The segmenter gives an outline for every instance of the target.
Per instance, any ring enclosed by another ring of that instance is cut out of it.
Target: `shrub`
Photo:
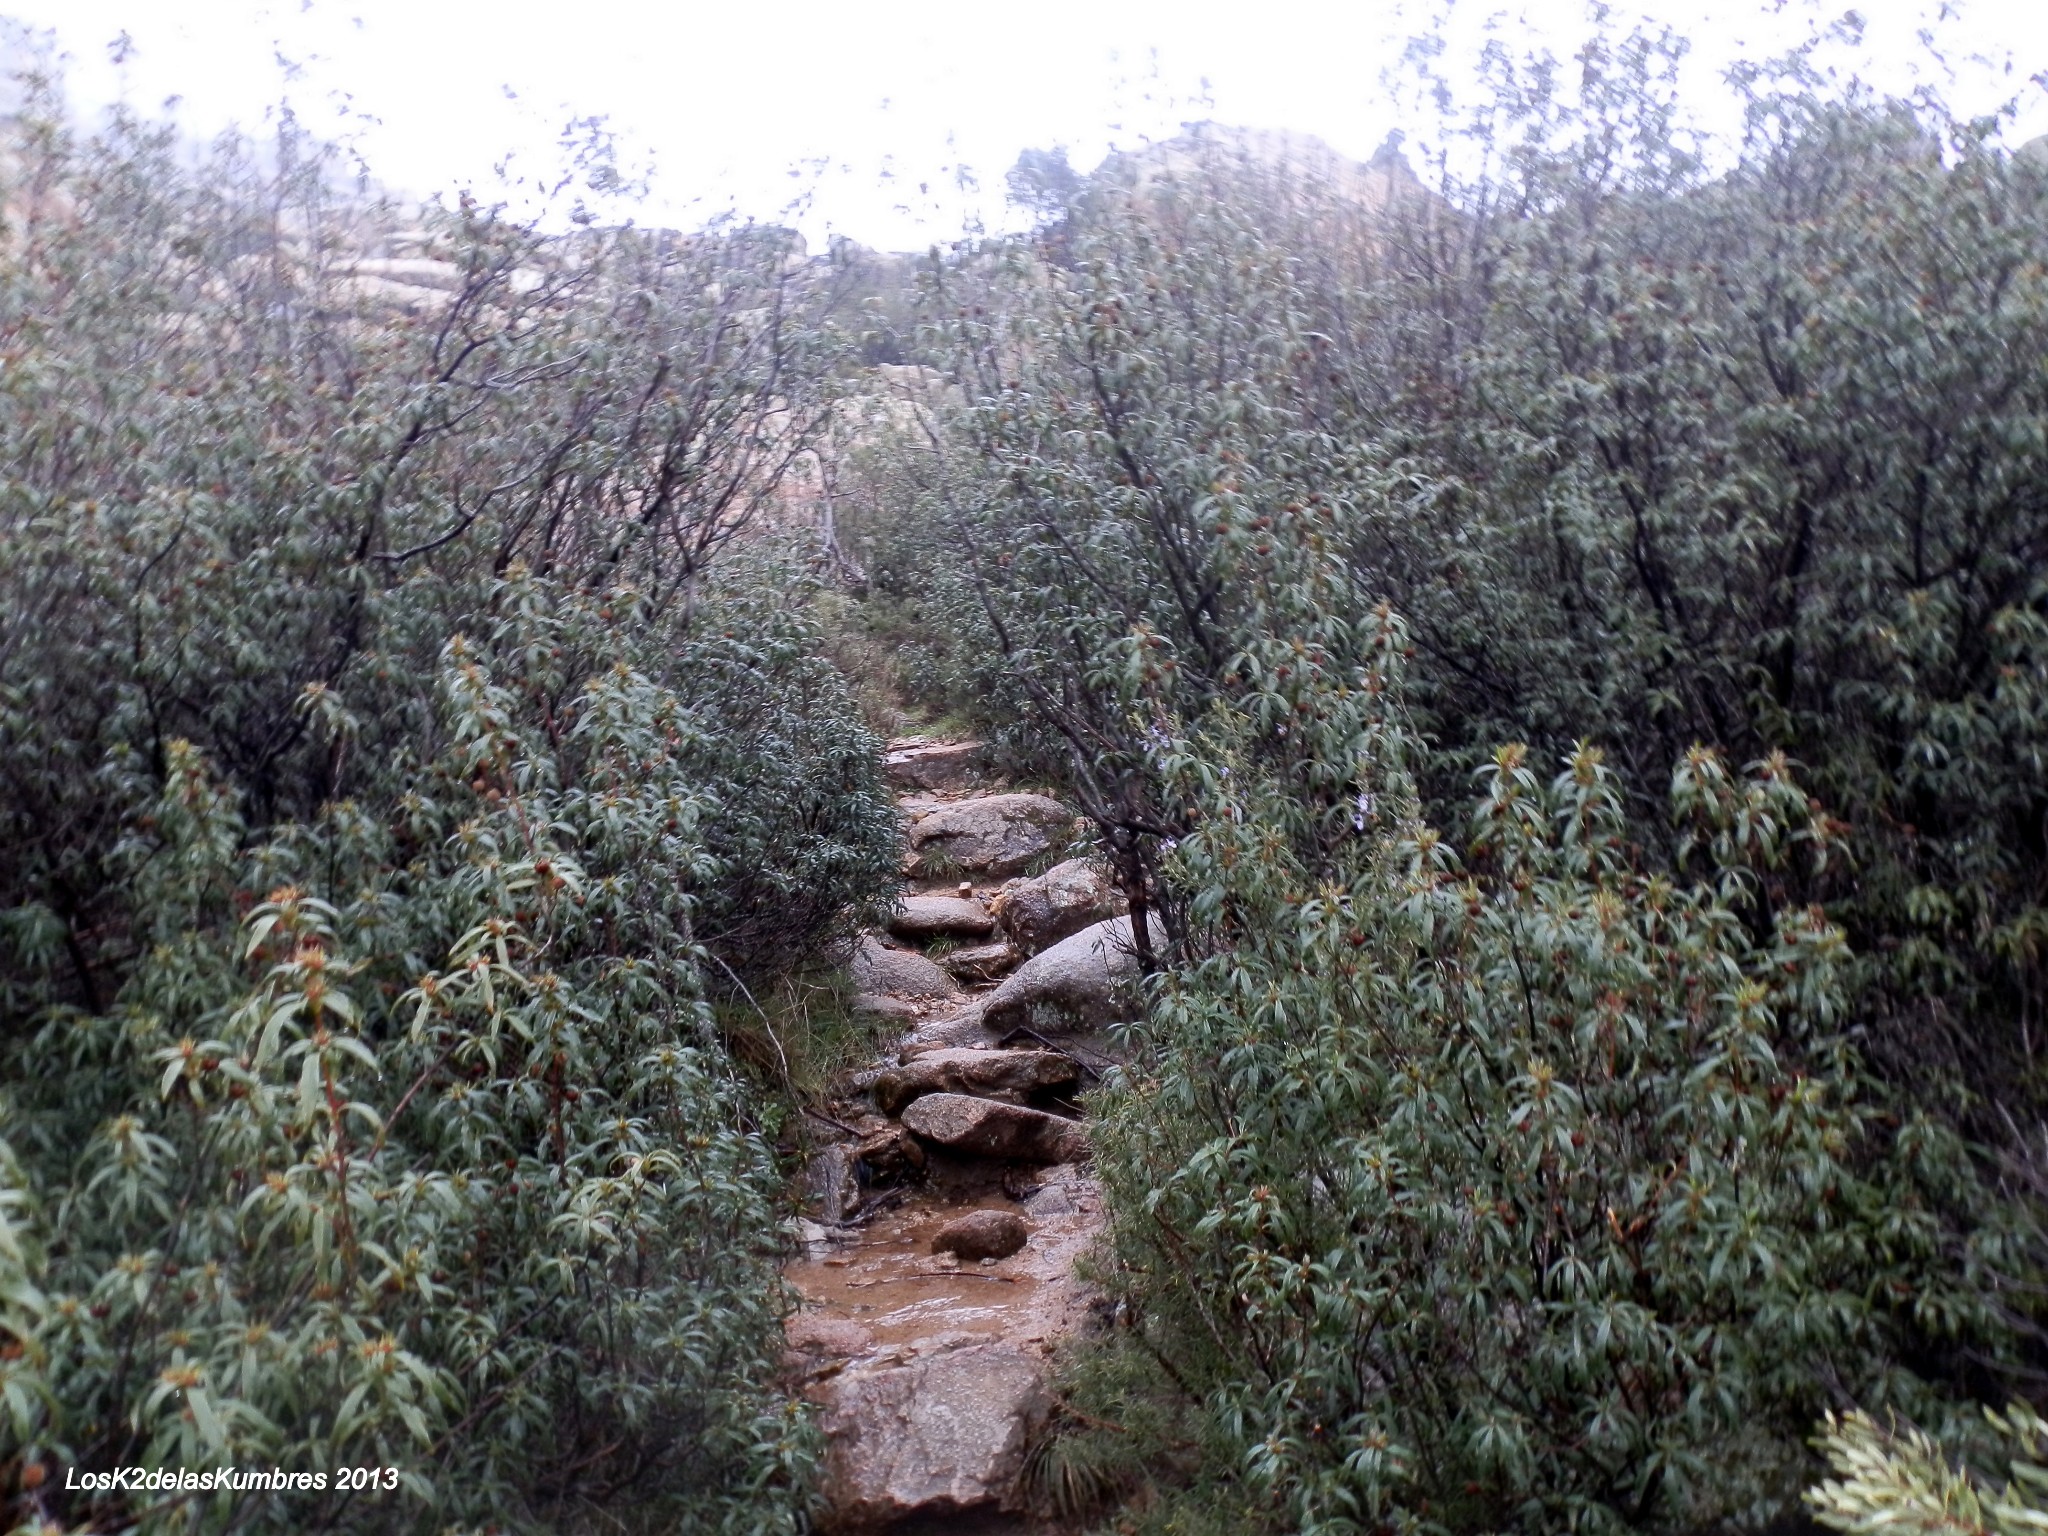
[[[931,664],[1007,702],[1098,828],[1128,892],[1172,919],[1145,1047],[1107,1107],[1122,1298],[1166,1382],[1204,1407],[1200,1487],[1278,1528],[1664,1528],[1780,1518],[1811,1471],[1803,1439],[1823,1409],[1861,1402],[1961,1435],[1956,1400],[2002,1400],[2038,1363],[2038,1240],[2026,1190],[1994,1185],[1995,1147],[2035,1119],[2042,822],[2041,325],[2040,172],[1996,147],[1997,117],[1969,123],[1823,79],[1806,55],[1733,72],[1745,134],[1714,167],[1671,107],[1680,39],[1604,31],[1569,70],[1493,50],[1474,178],[1429,193],[1385,156],[1390,203],[1373,211],[1210,143],[1115,164],[1070,204],[1054,238],[938,266],[929,345],[961,396],[925,452],[890,471],[914,488],[919,585],[946,614]],[[1465,844],[1470,772],[1488,791]]]
[[[1943,1217],[1987,1209],[1959,1143],[1924,1116],[1888,1125],[1843,1041],[1842,936],[1815,910],[1757,913],[1754,872],[1810,835],[1807,802],[1774,768],[1743,785],[1702,754],[1674,789],[1678,807],[1723,835],[1717,853],[1689,879],[1645,870],[1625,837],[1622,798],[1598,751],[1582,746],[1548,785],[1510,748],[1488,772],[1468,867],[1412,809],[1398,724],[1357,765],[1358,799],[1344,840],[1289,790],[1222,754],[1185,760],[1205,813],[1173,858],[1209,958],[1166,979],[1147,1031],[1154,1055],[1110,1094],[1104,1152],[1123,1287],[1145,1341],[1229,1437],[1251,1510],[1273,1529],[1677,1529],[1770,1518],[1796,1497],[1807,1470],[1801,1440],[1834,1388],[1937,1413],[1940,1395],[1903,1364],[1931,1341],[1996,1344],[2000,1331],[1945,1238]]]
[[[1354,558],[1414,626],[1419,717],[1448,749],[1433,795],[1455,794],[1454,774],[1510,737],[1559,754],[1581,735],[1608,742],[1635,787],[1638,835],[1662,837],[1654,788],[1694,741],[1713,742],[1734,762],[1788,753],[1845,828],[1850,860],[1811,889],[1855,943],[1867,1050],[1890,1077],[1923,1093],[1936,1073],[1976,1131],[2005,1134],[1998,1104],[2024,1114],[2039,1083],[2030,1037],[2038,1008],[2048,667],[2048,502],[2040,496],[2048,285],[2038,261],[2048,210],[2040,169],[1996,146],[1997,118],[1973,121],[1757,68],[1742,94],[1748,127],[1727,170],[1711,175],[1669,123],[1615,107],[1629,89],[1620,45],[1596,53],[1583,93],[1548,96],[1499,181],[1460,203],[1486,212],[1413,231],[1367,331],[1398,305],[1417,349],[1394,379],[1356,380],[1355,410],[1441,476],[1443,495],[1422,515],[1367,520]]]
[[[703,727],[678,748],[679,765],[714,803],[701,828],[705,850],[718,872],[701,893],[695,932],[718,962],[711,980],[771,978],[840,948],[860,924],[877,921],[877,900],[897,886],[901,853],[898,813],[881,777],[881,741],[863,722],[846,676],[823,655],[824,637],[808,606],[816,583],[789,554],[779,559],[751,554],[728,562],[709,582],[705,610],[688,643],[676,647],[669,673]]]
[[[319,821],[252,836],[233,795],[189,745],[173,745],[168,782],[119,855],[135,883],[140,959],[108,1013],[61,1010],[11,1053],[5,1128],[40,1205],[40,1315],[21,1341],[46,1398],[9,1397],[17,1446],[91,1472],[121,1465],[398,1468],[404,1486],[393,1494],[221,1492],[168,1500],[73,1497],[67,1513],[180,1524],[411,1530],[453,1521],[540,1526],[581,1505],[643,1501],[702,1531],[791,1528],[808,1466],[803,1425],[769,1386],[779,1334],[773,1170],[698,999],[689,887],[712,873],[696,834],[705,806],[670,749],[696,726],[677,698],[617,660],[559,715],[544,714],[521,664],[544,651],[531,588],[491,639],[450,641],[442,680],[444,748],[392,803],[338,802]]]
[[[401,233],[396,216],[289,130],[270,154],[229,142],[195,162],[163,131],[126,119],[81,138],[32,95],[11,172],[0,280],[0,824],[12,853],[0,875],[0,1451],[23,1517],[151,1529],[539,1529],[629,1517],[708,1533],[795,1530],[808,1497],[809,1434],[774,1380],[781,1318],[772,1101],[748,1091],[726,1056],[706,990],[797,966],[838,941],[895,877],[894,817],[851,700],[817,652],[802,553],[734,543],[818,428],[817,385],[839,356],[827,302],[777,231],[537,233],[465,201],[417,230],[449,286],[395,308],[363,263]],[[66,1490],[47,1471],[231,1464],[328,1474],[347,1464],[396,1468],[400,1489]]]
[[[2014,1404],[2004,1415],[1986,1412],[1990,1427],[2003,1439],[2012,1479],[2001,1488],[1988,1488],[1967,1469],[1950,1462],[1927,1435],[1910,1427],[1886,1431],[1867,1412],[1829,1418],[1820,1443],[1835,1475],[1811,1489],[1806,1497],[1820,1523],[1845,1532],[1967,1533],[1971,1536],[2010,1536],[2039,1528],[2043,1518],[2043,1491],[2048,1488],[2048,1424],[2024,1404]]]
[[[1883,1074],[1986,1141],[2037,1108],[2048,680],[2048,502],[2041,497],[2048,193],[2040,161],[1999,147],[2008,114],[1958,120],[1929,95],[1898,102],[1825,75],[1811,53],[1746,63],[1729,77],[1740,134],[1709,145],[1674,105],[1683,39],[1602,26],[1574,68],[1491,49],[1472,126],[1442,117],[1444,170],[1430,190],[1387,155],[1383,206],[1233,152],[1222,134],[1111,164],[1071,204],[1056,240],[979,252],[939,270],[927,344],[963,396],[936,453],[896,477],[917,487],[918,588],[972,644],[928,646],[950,689],[1019,709],[1137,883],[1183,821],[1143,763],[1148,716],[1113,676],[1142,634],[1165,706],[1199,714],[1246,636],[1264,630],[1257,561],[1273,524],[1306,507],[1352,564],[1357,591],[1404,614],[1416,653],[1407,684],[1419,727],[1442,747],[1418,782],[1431,816],[1456,821],[1467,774],[1507,739],[1554,757],[1594,738],[1622,768],[1632,832],[1660,858],[1676,853],[1658,787],[1695,742],[1742,763],[1786,753],[1843,826],[1844,855],[1802,891],[1850,935],[1866,1053]]]

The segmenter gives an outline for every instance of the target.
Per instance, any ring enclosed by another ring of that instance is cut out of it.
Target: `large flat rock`
[[[912,871],[923,878],[958,870],[999,878],[1017,874],[1068,836],[1073,824],[1072,813],[1052,799],[1038,794],[1012,793],[966,799],[936,807],[913,820],[908,831]]]
[[[853,1366],[823,1386],[821,1423],[827,1446],[823,1485],[830,1503],[822,1527],[831,1532],[874,1532],[913,1517],[938,1517],[982,1509],[1017,1509],[1022,1502],[1018,1485],[1026,1448],[1052,1407],[1043,1364],[1036,1355],[1006,1342],[960,1347],[900,1365]]]
[[[901,1117],[903,1125],[922,1140],[954,1152],[988,1158],[1047,1163],[1076,1162],[1087,1155],[1086,1134],[1078,1123],[1034,1109],[950,1092],[936,1092],[919,1097],[906,1108]]]
[[[896,1114],[920,1097],[938,1091],[1015,1102],[1039,1090],[1070,1085],[1079,1079],[1076,1062],[1054,1051],[942,1048],[919,1055],[897,1067],[885,1070],[874,1081],[872,1091],[876,1102],[886,1113]]]
[[[893,785],[904,790],[957,791],[970,789],[980,781],[984,768],[984,750],[980,742],[905,742],[892,742],[884,758],[885,775]]]

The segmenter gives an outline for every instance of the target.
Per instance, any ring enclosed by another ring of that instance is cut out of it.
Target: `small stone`
[[[963,1261],[992,1262],[1012,1255],[1025,1246],[1030,1230],[1022,1218],[1007,1210],[982,1209],[969,1212],[945,1224],[933,1237],[930,1247],[934,1253],[952,1253]]]
[[[1067,1216],[1077,1214],[1078,1208],[1065,1189],[1057,1186],[1044,1186],[1034,1191],[1020,1201],[1022,1208],[1035,1217]]]

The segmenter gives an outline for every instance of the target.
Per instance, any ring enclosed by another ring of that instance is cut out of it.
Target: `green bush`
[[[1434,797],[1504,738],[1560,753],[1582,735],[1608,742],[1634,787],[1639,834],[1660,836],[1654,788],[1694,741],[1713,742],[1734,762],[1787,752],[1846,831],[1849,854],[1810,889],[1855,944],[1865,1048],[1888,1075],[1922,1093],[1937,1077],[1977,1133],[2004,1135],[2001,1107],[2030,1114],[2041,1082],[2031,1040],[2042,994],[2048,689],[2048,442],[2041,433],[2048,348],[2048,184],[2038,166],[1997,146],[1998,118],[1955,122],[1937,107],[1824,89],[1807,73],[1752,72],[1735,164],[1710,175],[1671,124],[1618,107],[1631,88],[1612,45],[1580,91],[1549,94],[1497,183],[1472,195],[1490,216],[1437,218],[1404,235],[1355,349],[1386,329],[1406,334],[1413,350],[1380,377],[1350,374],[1351,409],[1438,476],[1441,494],[1423,512],[1369,520],[1354,550],[1362,572],[1412,622],[1419,718],[1448,748]]]
[[[1844,1039],[1843,937],[1817,910],[1787,907],[1759,925],[1757,870],[1823,848],[1805,798],[1773,763],[1745,783],[1696,753],[1674,784],[1674,807],[1712,846],[1687,875],[1647,870],[1626,837],[1622,795],[1596,749],[1581,747],[1547,785],[1515,747],[1499,753],[1474,821],[1470,864],[1416,814],[1404,777],[1412,749],[1396,714],[1365,722],[1353,804],[1319,807],[1214,741],[1184,757],[1185,784],[1205,814],[1172,855],[1205,960],[1166,978],[1146,1032],[1152,1049],[1108,1096],[1103,1145],[1120,1285],[1142,1341],[1228,1437],[1235,1460],[1207,1471],[1240,1491],[1246,1523],[1276,1530],[1675,1530],[1769,1519],[1794,1502],[1808,1472],[1803,1437],[1835,1390],[1938,1415],[1941,1393],[1904,1364],[1929,1346],[2000,1348],[2002,1330],[1943,1225],[1993,1214],[1959,1142],[1924,1115],[1893,1125],[1868,1094]]]
[[[1817,1485],[1806,1497],[1821,1524],[1850,1533],[1902,1532],[1910,1536],[1956,1533],[1960,1536],[2014,1536],[2039,1529],[2048,1515],[2048,1424],[2022,1403],[2002,1414],[1987,1414],[1991,1428],[2001,1436],[2009,1461],[2010,1480],[2001,1488],[1988,1488],[1968,1470],[1950,1462],[1928,1435],[1908,1427],[1888,1432],[1865,1412],[1839,1419],[1831,1415],[1821,1442],[1835,1476]]]
[[[780,1185],[767,1137],[778,1110],[728,1060],[709,994],[808,964],[895,881],[896,829],[869,735],[819,648],[803,551],[741,534],[821,428],[823,384],[844,351],[785,234],[737,229],[683,238],[594,228],[554,240],[466,202],[413,231],[300,137],[188,158],[170,134],[126,119],[79,138],[34,94],[16,129],[0,269],[0,787],[0,1303],[0,1461],[23,1518],[151,1529],[556,1529],[600,1518],[719,1533],[798,1529],[809,1494],[809,1431],[777,1386]],[[67,1490],[55,1472],[230,1464],[326,1475],[355,1464],[396,1468],[400,1489]],[[441,261],[445,287],[397,305],[360,264],[402,237]]]
[[[1813,1471],[1805,1437],[1830,1406],[1906,1412],[1949,1442],[2038,1370],[2039,1200],[1998,1158],[2037,1119],[2045,692],[2042,178],[1978,123],[1825,80],[1807,54],[1733,72],[1744,133],[1713,159],[1672,108],[1679,39],[1607,29],[1569,70],[1492,51],[1478,128],[1429,190],[1385,156],[1391,201],[1374,210],[1213,141],[1113,165],[1070,202],[1056,235],[936,266],[926,344],[958,394],[926,447],[886,467],[906,516],[870,546],[929,610],[926,662],[948,693],[997,700],[1094,821],[1126,887],[1171,920],[1145,1046],[1105,1110],[1121,1296],[1162,1390],[1204,1405],[1193,1461],[1164,1457],[1194,1507],[1279,1529],[1691,1527],[1782,1518]]]
[[[1391,155],[1384,207],[1260,162],[1222,135],[1106,167],[1073,202],[1055,241],[999,245],[937,271],[926,344],[961,394],[939,449],[890,470],[908,530],[883,538],[939,620],[928,653],[947,692],[1019,711],[1137,882],[1184,820],[1144,764],[1150,709],[1205,709],[1245,636],[1265,630],[1258,563],[1268,529],[1305,508],[1347,554],[1359,592],[1405,615],[1416,652],[1407,685],[1419,727],[1442,747],[1418,785],[1433,817],[1456,820],[1467,775],[1506,739],[1553,757],[1593,738],[1623,771],[1631,829],[1660,858],[1676,852],[1657,788],[1695,742],[1744,763],[1784,752],[1844,828],[1844,855],[1800,889],[1848,933],[1866,1054],[1906,1091],[1945,1093],[1948,1116],[1987,1141],[2036,1108],[2048,774],[2048,466],[2040,422],[2048,406],[2048,186],[2040,162],[2000,148],[2005,115],[1959,121],[1930,96],[1900,102],[1824,77],[1811,54],[1745,63],[1730,79],[1740,134],[1710,146],[1673,105],[1682,39],[1605,26],[1574,69],[1493,50],[1471,124],[1442,120],[1446,170],[1427,188]],[[1158,669],[1153,704],[1134,705],[1113,676],[1140,635]]]
[[[1412,472],[1339,435],[1302,408],[1303,372],[1316,348],[1295,258],[1282,235],[1309,238],[1316,221],[1284,203],[1285,188],[1231,161],[1176,176],[1107,175],[1062,229],[1060,267],[1014,247],[936,274],[930,343],[960,387],[933,452],[899,456],[876,471],[899,513],[867,534],[864,558],[884,600],[920,611],[911,639],[940,699],[969,698],[1020,760],[1049,773],[1097,828],[1100,844],[1132,902],[1161,904],[1169,932],[1180,928],[1176,886],[1161,878],[1163,849],[1192,825],[1184,799],[1161,778],[1156,754],[1175,723],[1271,679],[1356,665],[1362,584],[1329,585],[1329,553],[1346,538],[1358,504],[1415,495]],[[1288,757],[1284,731],[1259,736],[1255,750]]]
[[[863,722],[846,676],[824,656],[824,635],[807,602],[813,585],[793,559],[729,558],[710,584],[705,609],[689,643],[675,649],[670,675],[703,727],[677,748],[677,762],[716,803],[702,825],[703,846],[718,870],[701,893],[695,932],[719,964],[712,980],[770,978],[849,941],[857,924],[876,921],[878,897],[896,888],[901,854],[898,812],[880,777],[881,741]]]
[[[18,1447],[88,1472],[122,1465],[400,1468],[405,1486],[392,1495],[211,1493],[161,1506],[143,1522],[314,1528],[410,1529],[456,1523],[543,1524],[581,1506],[646,1502],[703,1530],[788,1528],[803,1497],[809,1447],[795,1412],[768,1388],[780,1335],[772,1168],[698,998],[689,889],[713,874],[697,835],[706,806],[670,748],[695,726],[682,702],[619,660],[557,717],[543,717],[521,663],[561,632],[529,588],[493,638],[449,642],[440,693],[444,747],[393,803],[337,802],[317,821],[252,835],[231,792],[188,744],[172,744],[168,782],[119,854],[133,884],[140,959],[108,1012],[59,1011],[9,1054],[5,1130],[33,1193],[41,1315],[24,1335],[10,1436]],[[73,1497],[72,1519],[155,1504]]]

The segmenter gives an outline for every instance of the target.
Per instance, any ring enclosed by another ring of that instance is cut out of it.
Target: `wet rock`
[[[1033,1216],[1041,1219],[1075,1214],[1078,1208],[1064,1189],[1057,1186],[1044,1186],[1034,1191],[1020,1202],[1021,1208]]]
[[[853,1149],[843,1144],[833,1144],[823,1148],[810,1159],[805,1168],[803,1182],[806,1208],[822,1223],[839,1223],[857,1208],[861,1197]]]
[[[949,1092],[938,1092],[919,1097],[902,1113],[903,1124],[923,1140],[956,1152],[985,1157],[1049,1163],[1073,1162],[1087,1155],[1086,1135],[1077,1123],[1035,1109]]]
[[[972,788],[980,779],[984,766],[984,751],[979,741],[925,743],[912,741],[892,744],[884,759],[884,771],[892,785],[903,790],[958,791]]]
[[[1014,793],[973,798],[941,806],[914,820],[908,831],[912,871],[926,877],[952,867],[997,878],[1016,874],[1066,836],[1074,821],[1070,811],[1042,794]]]
[[[991,934],[996,926],[995,920],[979,902],[955,896],[915,895],[905,898],[889,920],[890,931],[899,937],[915,939],[963,935],[981,937]]]
[[[983,1026],[980,1000],[971,1000],[964,1008],[940,1018],[919,1023],[899,1048],[898,1061],[905,1062],[935,1050],[954,1048],[989,1048],[994,1046],[994,1038]]]
[[[871,1331],[856,1321],[799,1312],[791,1317],[786,1327],[786,1340],[790,1348],[805,1354],[825,1356],[853,1356],[865,1351],[871,1342]]]
[[[924,1169],[927,1159],[922,1145],[899,1125],[886,1124],[866,1133],[856,1145],[854,1155],[873,1183],[886,1184],[899,1183]]]
[[[983,1001],[983,1025],[998,1035],[1021,1026],[1052,1033],[1089,1031],[1138,1014],[1138,969],[1129,917],[1119,917],[1090,925],[1028,960]],[[1155,946],[1164,944],[1164,932],[1155,919],[1148,924]]]
[[[961,995],[961,987],[950,973],[921,954],[912,951],[890,948],[869,935],[860,940],[849,969],[858,993],[868,996],[953,999]]]
[[[964,1262],[1006,1258],[1024,1248],[1029,1236],[1029,1228],[1021,1217],[1012,1212],[993,1209],[983,1209],[970,1212],[944,1224],[934,1236],[930,1246],[933,1253],[951,1253]]]
[[[999,1050],[968,1048],[942,1048],[920,1054],[902,1065],[879,1074],[870,1087],[876,1102],[886,1113],[895,1114],[923,1095],[940,1091],[1016,1102],[1041,1089],[1067,1086],[1077,1081],[1079,1069],[1072,1060],[1056,1052],[1029,1050]]]
[[[874,1531],[917,1516],[940,1517],[983,1508],[1021,1508],[1019,1477],[1028,1444],[1051,1410],[1041,1362],[1016,1345],[993,1343],[959,1348],[899,1366],[850,1369],[819,1389],[824,1406],[821,1422],[827,1445],[824,1485],[829,1502],[823,1528],[837,1532]]]
[[[1025,956],[1034,955],[1091,925],[1121,914],[1126,904],[1105,871],[1087,859],[1072,859],[1057,865],[1042,875],[1007,886],[991,905],[994,916],[1011,943]]]
[[[919,1015],[916,1006],[902,998],[890,995],[861,992],[855,995],[850,1005],[853,1012],[873,1018],[906,1023],[915,1021]]]
[[[1022,1196],[1019,1202],[1022,1210],[1036,1220],[1073,1215],[1082,1210],[1078,1197],[1081,1191],[1095,1189],[1094,1183],[1075,1166],[1055,1166],[1040,1171],[1038,1186]]]
[[[819,1258],[833,1251],[836,1246],[853,1244],[858,1241],[857,1234],[844,1227],[829,1227],[810,1219],[798,1217],[792,1220],[785,1228],[803,1250],[806,1257]]]
[[[941,957],[939,963],[957,980],[970,983],[995,981],[1013,969],[1023,957],[1012,945],[1006,942],[996,942],[954,950]]]

